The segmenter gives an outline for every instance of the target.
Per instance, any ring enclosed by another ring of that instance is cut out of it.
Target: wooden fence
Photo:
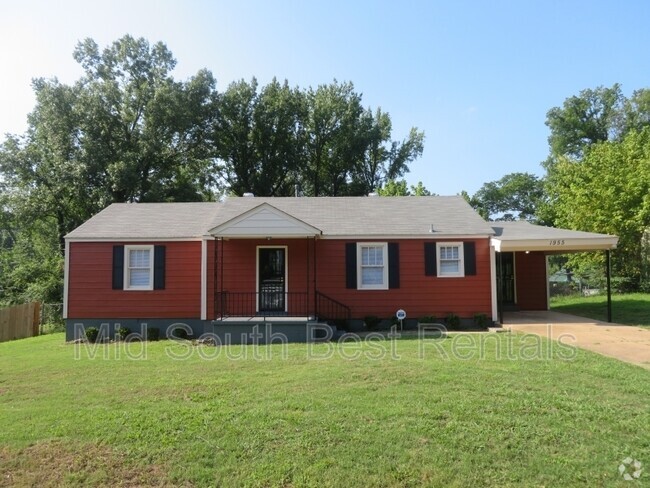
[[[40,303],[36,302],[20,305],[2,309],[0,309],[0,342],[35,336],[39,334],[40,312]]]

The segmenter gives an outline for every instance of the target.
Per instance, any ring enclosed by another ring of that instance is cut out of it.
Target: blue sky
[[[537,1],[533,0],[489,1],[297,1],[72,1],[41,2],[0,0],[0,133],[22,133],[34,102],[29,80],[34,77],[55,77],[70,84],[82,74],[71,55],[77,41],[92,36],[102,47],[126,34],[166,43],[178,61],[175,77],[183,80],[205,67],[213,72],[222,91],[233,80],[255,76],[264,84],[275,76],[303,88],[333,81],[352,81],[368,107],[380,107],[392,115],[394,139],[403,139],[412,125],[426,132],[424,156],[412,164],[408,182],[422,181],[433,193],[454,194],[464,190],[474,193],[484,182],[495,180],[510,172],[527,171],[542,175],[541,161],[546,158],[548,130],[544,124],[547,111],[583,89],[621,82],[625,94],[649,86],[650,1]]]

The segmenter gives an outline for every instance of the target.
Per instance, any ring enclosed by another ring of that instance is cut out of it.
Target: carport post
[[[611,269],[610,250],[606,250],[606,270],[607,292],[607,322],[612,322],[612,317],[611,294]]]
[[[505,324],[504,323],[503,296],[504,289],[503,280],[503,271],[502,256],[502,252],[498,252],[498,272],[499,280],[498,293],[497,291],[498,297],[498,306],[499,320],[501,325]]]

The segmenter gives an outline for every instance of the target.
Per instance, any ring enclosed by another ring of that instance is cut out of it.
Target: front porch
[[[312,293],[306,292],[271,292],[267,291],[255,292],[236,292],[222,291],[216,293],[215,302],[215,322],[226,323],[287,323],[346,320],[351,319],[351,312],[349,307],[317,291]]]

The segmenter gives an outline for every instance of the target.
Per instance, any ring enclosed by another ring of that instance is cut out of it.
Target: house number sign
[[[561,246],[565,245],[565,240],[563,239],[554,239],[549,241],[549,245],[552,246]]]

